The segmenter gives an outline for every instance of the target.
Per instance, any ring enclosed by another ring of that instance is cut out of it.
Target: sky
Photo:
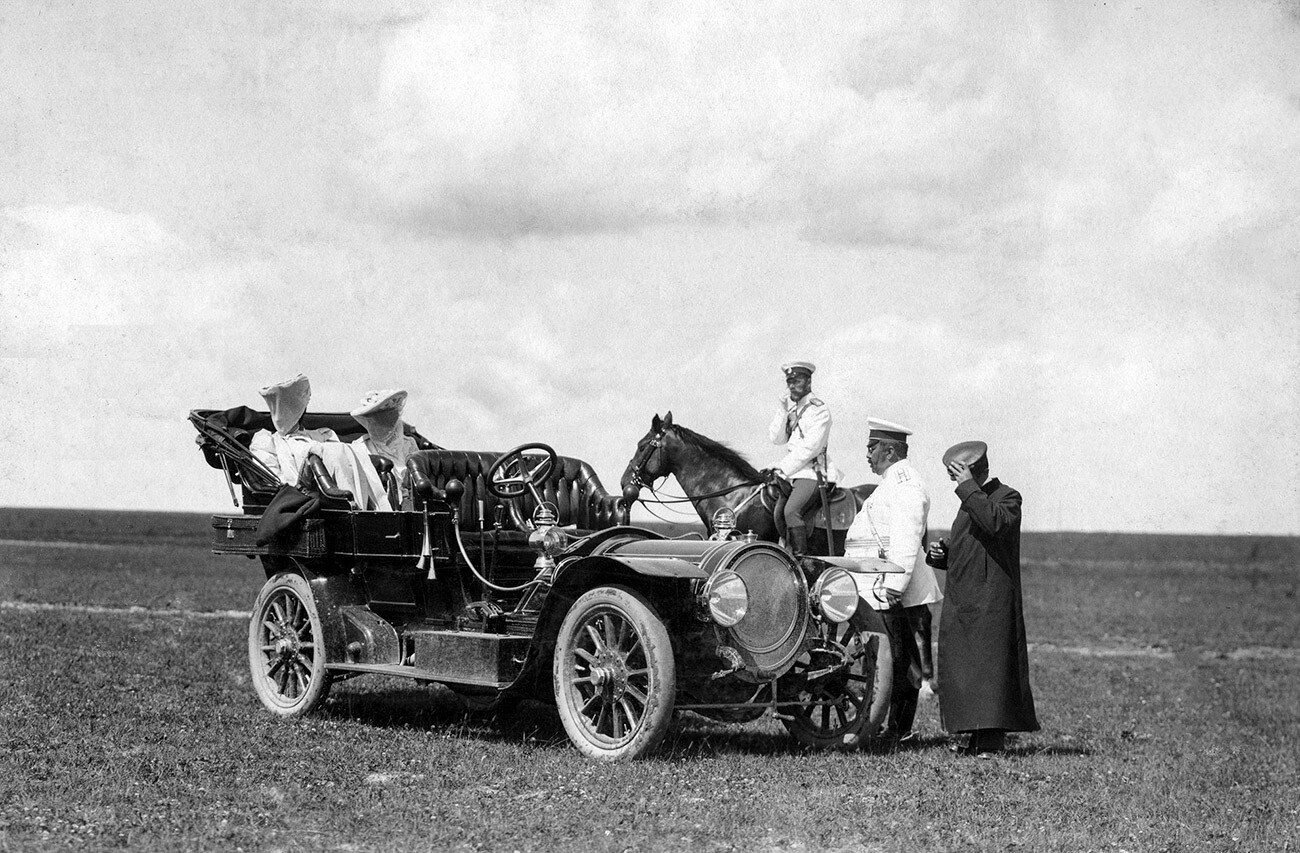
[[[493,2],[206,0],[170,4],[10,0],[0,21],[0,505],[228,511],[226,484],[195,448],[188,410],[261,404],[258,388],[303,372],[311,378],[313,411],[349,411],[371,388],[407,388],[406,419],[443,447],[494,451],[537,440],[590,462],[611,490],[656,413],[733,446],[762,468],[781,457],[766,435],[790,358],[815,361],[814,389],[833,412],[831,454],[851,483],[874,481],[864,451],[869,416],[911,427],[911,455],[932,496],[931,526],[946,527],[958,506],[939,460],[946,446],[975,437],[989,442],[993,474],[1023,492],[1025,529],[1300,535],[1300,5],[1294,2],[686,2]]]

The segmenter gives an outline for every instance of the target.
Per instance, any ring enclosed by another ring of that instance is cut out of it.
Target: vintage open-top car
[[[259,558],[266,578],[253,606],[248,642],[252,684],[265,707],[286,718],[306,714],[325,701],[332,682],[372,672],[442,683],[477,708],[528,697],[554,703],[571,742],[589,756],[604,759],[636,758],[657,746],[678,710],[734,722],[773,713],[802,744],[826,749],[858,745],[879,732],[888,707],[891,649],[878,614],[860,604],[851,566],[808,557],[800,563],[777,546],[722,532],[709,539],[673,539],[628,523],[628,507],[637,494],[609,495],[589,464],[535,443],[500,453],[440,449],[410,430],[423,449],[411,455],[404,473],[375,460],[384,478],[405,476],[410,497],[399,512],[364,511],[312,456],[291,497],[311,498],[287,518],[279,509],[287,487],[248,450],[254,432],[272,428],[269,414],[242,408],[189,413],[208,463],[224,472],[239,513],[213,516],[213,551]],[[345,442],[365,433],[347,414],[306,414],[304,428],[330,427]]]

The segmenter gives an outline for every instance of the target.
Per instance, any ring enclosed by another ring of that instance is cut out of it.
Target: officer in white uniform
[[[791,483],[791,493],[779,499],[774,510],[774,520],[790,551],[797,556],[806,555],[808,534],[801,515],[807,506],[817,495],[819,473],[830,483],[839,481],[839,473],[827,458],[827,447],[832,421],[829,410],[824,402],[811,393],[811,378],[816,368],[810,361],[791,361],[782,365],[789,394],[779,397],[778,408],[769,427],[769,438],[773,443],[786,445],[786,454],[775,467],[764,471],[765,475],[774,474]]]
[[[907,458],[909,429],[895,423],[870,417],[867,449],[872,470],[882,481],[869,497],[846,535],[845,556],[867,565],[888,562],[891,574],[855,575],[861,595],[870,606],[880,611],[894,650],[893,694],[885,736],[902,740],[910,736],[923,676],[927,675],[917,637],[929,638],[929,605],[943,599],[933,570],[927,565],[923,546],[930,500],[923,481]]]

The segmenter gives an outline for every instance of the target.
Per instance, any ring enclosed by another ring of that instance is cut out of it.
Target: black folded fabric
[[[268,545],[279,536],[297,530],[303,519],[315,513],[319,508],[321,503],[319,497],[307,495],[291,485],[282,485],[268,504],[258,524],[255,542],[259,547]]]

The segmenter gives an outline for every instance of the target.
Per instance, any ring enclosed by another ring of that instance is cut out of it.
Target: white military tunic
[[[824,402],[810,393],[797,402],[786,396],[781,398],[780,406],[769,427],[769,436],[773,444],[785,444],[787,453],[776,466],[789,479],[816,479],[818,469],[822,464],[822,455],[827,447],[832,421],[829,410]],[[826,459],[826,467],[821,469],[828,482],[840,482],[840,472]]]
[[[907,459],[900,459],[887,469],[880,484],[867,499],[846,535],[845,556],[868,564],[876,561],[882,550],[887,561],[903,571],[881,575],[853,573],[862,597],[876,610],[887,609],[887,604],[873,594],[872,585],[879,577],[889,589],[902,592],[901,607],[933,603],[943,599],[934,572],[926,563],[923,544],[930,501],[924,485],[915,469]]]

